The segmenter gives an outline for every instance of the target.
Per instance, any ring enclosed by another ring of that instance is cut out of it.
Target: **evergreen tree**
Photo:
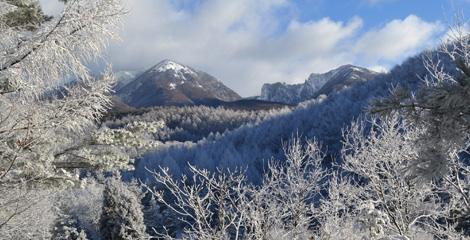
[[[40,5],[38,1],[24,0],[6,0],[4,8],[8,8],[13,9],[2,16],[2,17],[6,25],[9,27],[17,29],[25,29],[31,31],[38,29],[43,23],[52,19],[52,16],[48,16],[43,13]]]
[[[162,225],[162,216],[160,213],[160,207],[155,199],[155,198],[152,194],[143,211],[144,217],[144,221],[147,228],[147,232],[149,235],[153,235]]]
[[[146,233],[146,227],[144,224],[144,219],[140,200],[141,196],[137,196],[136,192],[131,190],[133,186],[129,186],[122,182],[119,174],[116,174],[107,180],[103,195],[103,202],[102,217],[100,221],[101,239],[144,239],[148,237]]]
[[[87,238],[86,234],[83,229],[79,229],[78,226],[78,221],[72,216],[62,212],[60,209],[58,209],[57,216],[52,233],[52,239],[57,240],[87,240]]]

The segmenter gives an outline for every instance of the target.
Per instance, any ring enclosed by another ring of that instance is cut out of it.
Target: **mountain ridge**
[[[372,71],[368,69],[348,64],[324,73],[312,73],[304,83],[296,84],[289,84],[277,82],[278,83],[267,83],[263,85],[259,99],[262,100],[276,102],[280,102],[288,104],[297,104],[304,101],[316,98],[322,94],[329,95],[331,92],[343,90],[358,81],[365,81],[379,75],[379,73]]]

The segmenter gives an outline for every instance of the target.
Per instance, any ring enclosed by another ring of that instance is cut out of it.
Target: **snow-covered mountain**
[[[117,91],[115,96],[123,102],[133,107],[137,108],[155,106],[173,106],[192,105],[209,104],[214,101],[225,101],[229,102],[242,99],[239,95],[229,88],[216,78],[208,74],[170,60],[164,60],[154,66],[141,74],[124,86],[121,86]],[[126,74],[124,72],[124,82]]]
[[[287,103],[288,104],[296,104],[311,99],[315,98],[322,94],[328,94],[335,90],[339,91],[346,88],[357,81],[364,81],[372,78],[379,73],[374,72],[367,69],[350,65],[345,65],[323,74],[312,73],[304,83],[291,85],[284,83],[263,84],[260,99],[266,101]]]
[[[115,87],[114,85],[114,90],[117,91],[134,80],[140,73],[136,71],[128,71],[123,70],[115,72],[115,74],[117,79],[117,83]]]

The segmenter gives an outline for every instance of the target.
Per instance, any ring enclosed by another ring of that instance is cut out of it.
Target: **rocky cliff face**
[[[333,91],[339,91],[349,86],[357,81],[365,81],[376,76],[378,73],[371,71],[367,69],[350,65],[345,65],[323,74],[312,73],[304,83],[289,85],[284,83],[264,84],[262,88],[260,99],[266,101],[279,102],[289,104],[297,104],[304,101],[315,98],[322,94],[328,95]]]

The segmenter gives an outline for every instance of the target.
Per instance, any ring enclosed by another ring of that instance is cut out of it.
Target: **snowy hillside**
[[[292,138],[296,132],[302,135],[302,139],[311,139],[315,138],[323,143],[330,156],[336,156],[340,153],[342,136],[342,129],[360,116],[365,114],[365,110],[371,100],[375,98],[381,98],[390,94],[390,87],[398,84],[416,89],[427,72],[422,63],[422,56],[418,55],[393,68],[388,74],[381,74],[368,81],[358,81],[346,90],[335,92],[329,97],[320,101],[314,100],[300,104],[294,110],[284,109],[254,125],[249,124],[224,134],[211,135],[202,140],[191,143],[175,143],[162,145],[160,150],[152,154],[146,155],[136,166],[135,177],[144,179],[148,177],[148,172],[145,168],[156,169],[160,166],[166,166],[176,173],[186,172],[188,162],[201,168],[205,168],[214,171],[216,167],[222,168],[241,166],[248,166],[248,173],[252,181],[260,181],[266,161],[272,157],[283,160],[282,142]],[[331,75],[341,76],[340,72]],[[453,71],[450,64],[449,70]],[[355,75],[351,74],[351,78]]]

